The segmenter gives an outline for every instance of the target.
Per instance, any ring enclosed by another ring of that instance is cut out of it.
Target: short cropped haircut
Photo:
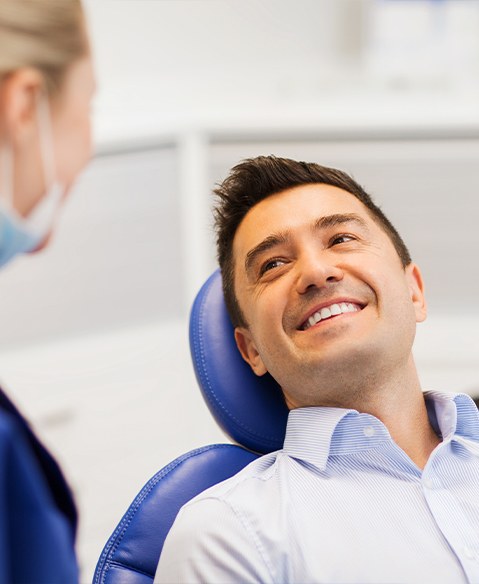
[[[400,235],[382,211],[360,185],[345,172],[313,163],[302,162],[273,156],[260,156],[255,158],[247,159],[235,166],[227,177],[214,191],[216,198],[214,213],[218,261],[222,274],[223,289],[225,301],[233,326],[248,326],[235,295],[234,279],[233,241],[237,230],[244,217],[256,204],[270,196],[298,186],[310,184],[325,184],[339,188],[353,195],[364,204],[372,217],[390,238],[404,267],[411,263],[410,253]]]

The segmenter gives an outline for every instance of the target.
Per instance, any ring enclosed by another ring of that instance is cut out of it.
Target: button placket
[[[432,514],[439,528],[456,554],[471,582],[479,582],[479,540],[474,529],[469,523],[468,518],[464,515],[464,511],[459,506],[454,494],[449,491],[447,483],[443,483],[443,478],[437,472],[437,466],[432,463],[432,459],[436,459],[444,453],[437,450],[424,469],[421,482],[425,498]],[[456,521],[450,521],[453,515]]]

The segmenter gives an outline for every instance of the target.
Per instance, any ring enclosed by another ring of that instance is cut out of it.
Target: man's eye
[[[335,245],[352,241],[356,239],[354,236],[347,234],[341,234],[333,237],[330,242],[330,245]]]
[[[260,269],[260,275],[262,275],[268,271],[269,271],[284,264],[284,260],[283,260],[276,258],[277,259],[273,259],[269,260],[263,264],[262,265]]]

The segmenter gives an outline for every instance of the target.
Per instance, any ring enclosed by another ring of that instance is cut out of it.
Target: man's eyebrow
[[[285,244],[289,239],[289,232],[282,232],[270,235],[263,240],[257,245],[247,252],[245,260],[245,269],[247,273],[250,270],[255,261],[258,256],[272,248],[279,245]]]
[[[246,273],[250,270],[258,256],[271,249],[276,246],[284,244],[289,241],[291,236],[289,231],[285,231],[270,235],[246,253],[245,264]],[[313,222],[311,226],[313,230],[322,230],[348,223],[355,223],[364,229],[368,229],[367,223],[361,216],[354,213],[336,214],[321,217]]]
[[[368,228],[366,221],[359,215],[355,213],[349,213],[345,214],[335,214],[322,217],[318,219],[314,222],[314,229],[325,229],[337,226],[342,224],[349,223],[356,223],[361,227],[367,230]]]

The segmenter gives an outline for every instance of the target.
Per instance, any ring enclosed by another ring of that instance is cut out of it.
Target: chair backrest
[[[165,538],[181,506],[207,488],[232,476],[258,456],[238,446],[227,444],[218,444],[197,449],[181,456],[162,469],[151,478],[142,489],[131,504],[105,546],[97,564],[93,582],[97,584],[152,584]]]
[[[205,283],[195,299],[190,318],[190,346],[195,372],[203,395],[214,417],[226,433],[241,446],[220,444],[203,447],[183,455],[155,474],[145,485],[130,506],[106,544],[98,562],[94,577],[94,584],[151,584],[166,536],[181,506],[205,489],[234,475],[261,454],[282,448],[288,412],[279,387],[270,376],[256,377],[242,359],[236,347],[232,326],[225,307],[220,272],[216,271]]]
[[[205,283],[198,294],[193,305],[190,320],[190,347],[196,376],[205,400],[213,416],[224,431],[236,442],[255,452],[266,453],[282,448],[285,434],[288,412],[280,387],[269,374],[258,378],[242,358],[236,346],[233,327],[229,318],[224,301],[220,271],[216,270]]]

